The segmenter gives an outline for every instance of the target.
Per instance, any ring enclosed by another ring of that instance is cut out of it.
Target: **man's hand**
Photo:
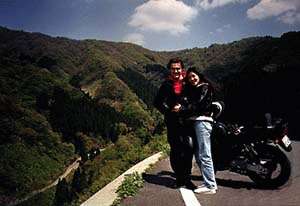
[[[178,103],[173,107],[172,112],[179,112],[181,108],[181,104]]]

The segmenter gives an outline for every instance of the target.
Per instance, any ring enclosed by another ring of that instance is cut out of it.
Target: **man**
[[[185,74],[184,65],[181,59],[177,58],[172,58],[169,62],[167,66],[170,72],[170,76],[163,82],[160,88],[154,101],[154,105],[164,116],[165,121],[167,128],[167,135],[168,141],[170,145],[170,163],[176,177],[176,186],[179,187],[184,186],[189,189],[195,189],[196,187],[191,181],[190,177],[192,165],[193,150],[185,143],[187,132],[187,128],[181,120],[180,114],[179,112],[181,108],[181,94],[184,88],[184,82]]]

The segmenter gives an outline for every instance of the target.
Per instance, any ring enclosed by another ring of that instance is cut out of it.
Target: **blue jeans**
[[[212,127],[211,123],[207,121],[197,120],[194,123],[195,132],[197,141],[197,147],[196,145],[195,155],[196,161],[198,165],[201,170],[204,181],[204,185],[209,188],[212,188],[217,189],[217,185],[216,183],[213,164],[211,150],[211,135]]]

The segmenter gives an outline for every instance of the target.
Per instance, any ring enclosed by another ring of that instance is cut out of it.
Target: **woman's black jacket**
[[[193,116],[210,116],[211,111],[211,107],[213,96],[213,90],[211,86],[207,83],[201,83],[200,85],[196,86],[187,85],[184,90],[183,94],[183,98],[182,106],[181,115],[187,118]]]

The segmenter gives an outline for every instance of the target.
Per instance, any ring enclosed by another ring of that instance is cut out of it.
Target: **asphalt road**
[[[217,172],[218,192],[214,195],[195,194],[196,197],[199,203],[191,203],[188,205],[215,206],[295,206],[300,206],[300,141],[296,142],[293,142],[293,151],[288,154],[293,166],[292,176],[288,183],[281,188],[275,190],[259,189],[255,185],[248,177],[227,171]],[[135,197],[129,197],[123,200],[121,204],[123,206],[183,206],[187,205],[183,200],[182,194],[179,189],[174,189],[175,180],[167,158],[157,163],[150,172],[144,174],[144,178],[145,182],[144,186]],[[193,181],[196,185],[200,185],[202,182],[201,177],[196,165],[194,165],[193,172]]]

